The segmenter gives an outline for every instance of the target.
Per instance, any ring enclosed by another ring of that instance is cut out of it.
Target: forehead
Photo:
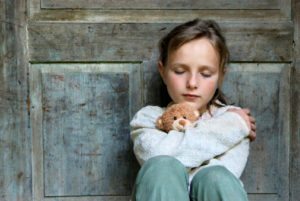
[[[176,63],[189,65],[191,64],[195,65],[196,64],[202,66],[206,66],[219,67],[220,63],[220,56],[218,51],[211,42],[208,38],[204,37],[203,38],[195,39],[184,44],[177,49],[170,52],[169,56],[168,57],[168,64],[174,64]]]

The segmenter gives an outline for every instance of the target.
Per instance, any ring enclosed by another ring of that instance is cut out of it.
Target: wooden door
[[[231,62],[225,79],[223,88],[231,103],[250,108],[257,121],[257,140],[251,144],[251,152],[247,166],[242,178],[250,201],[297,201],[297,192],[293,187],[299,185],[299,180],[292,177],[300,174],[296,168],[299,163],[299,146],[295,143],[290,144],[290,140],[298,140],[299,116],[299,108],[292,92],[298,92],[299,74],[293,47],[298,47],[298,31],[299,15],[292,19],[295,3],[288,0],[220,1],[189,0],[179,1],[152,1],[56,0],[29,0],[25,2],[2,0],[0,4],[3,42],[0,50],[2,62],[1,81],[3,88],[1,92],[1,124],[0,147],[2,160],[0,166],[0,200],[9,201],[25,200],[32,201],[124,201],[129,199],[133,183],[139,167],[134,157],[129,132],[129,122],[136,111],[144,105],[161,104],[162,95],[160,88],[162,84],[157,71],[157,62],[158,56],[157,43],[160,38],[178,24],[197,17],[216,20],[223,30],[227,39],[231,55]]]

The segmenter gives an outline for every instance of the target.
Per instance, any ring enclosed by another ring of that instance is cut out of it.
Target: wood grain
[[[71,65],[65,64],[33,64],[30,69],[31,75],[30,79],[32,106],[32,119],[34,142],[33,146],[34,182],[34,194],[37,200],[43,200],[49,197],[58,198],[84,196],[97,196],[102,199],[106,198],[110,200],[120,196],[130,196],[138,167],[132,151],[132,145],[129,133],[129,121],[134,113],[141,107],[141,100],[135,96],[140,97],[140,76],[138,64],[75,64]]]
[[[77,24],[65,24],[51,23],[44,27],[44,24],[37,23],[32,24],[28,27],[29,35],[30,61],[35,62],[48,61],[46,62],[63,61],[140,61],[154,60],[158,58],[157,44],[160,38],[174,27],[176,24],[112,24]],[[259,61],[286,62],[291,61],[292,27],[292,23],[227,23],[221,24],[227,39],[231,54],[232,61]]]
[[[299,14],[300,6],[300,0],[293,1],[293,18],[295,27],[294,28],[294,49],[295,51],[294,56],[293,69],[291,83],[292,87],[291,94],[292,98],[291,99],[291,140],[290,169],[291,188],[290,191],[291,201],[299,201],[300,193],[298,189],[300,189],[300,130],[300,103],[300,66],[300,12]]]
[[[96,1],[92,0],[75,0],[77,1],[67,0],[63,1],[57,0],[41,0],[41,8],[49,8],[47,9],[59,8],[63,9],[70,8],[74,8],[78,9],[82,8],[103,9],[279,9],[279,4],[278,0],[274,1],[275,0],[251,0],[253,1],[241,0],[236,1],[230,0],[216,0],[212,1],[198,0],[199,1],[189,0],[182,1],[174,0],[169,0],[165,1],[153,0],[150,1],[146,0],[129,0],[125,1],[113,0],[100,0]]]
[[[25,1],[0,0],[0,5],[0,86],[0,174],[0,201],[19,201],[32,199],[31,188],[32,179],[31,174],[31,134],[29,124],[29,113],[30,101],[28,98],[28,86],[27,82],[28,64],[26,40],[26,5]]]
[[[289,105],[285,103],[289,101],[289,94],[290,88],[289,84],[291,67],[289,65],[281,64],[232,64],[228,70],[228,74],[225,76],[223,89],[230,103],[234,103],[241,107],[250,109],[252,115],[256,118],[257,134],[257,140],[251,144],[251,151],[249,159],[242,178],[244,182],[247,193],[262,193],[275,194],[283,200],[288,200],[288,187],[289,181],[288,177],[289,159],[288,161],[290,132],[289,127]]]

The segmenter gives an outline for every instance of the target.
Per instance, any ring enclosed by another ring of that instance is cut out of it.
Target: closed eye
[[[184,71],[174,71],[176,72],[174,73],[179,75],[184,73]]]
[[[206,78],[212,77],[211,76],[211,74],[203,73],[201,73],[202,76]]]

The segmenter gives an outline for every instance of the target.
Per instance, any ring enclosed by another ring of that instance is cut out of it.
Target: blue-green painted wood
[[[30,104],[28,97],[28,87],[27,82],[28,64],[26,40],[26,2],[14,0],[1,0],[0,3],[0,88],[0,201],[23,201],[32,200],[31,188],[32,181],[31,170],[31,134],[29,126],[29,112],[28,107]]]
[[[290,65],[284,64],[268,64],[256,63],[252,64],[234,63],[229,66],[223,85],[223,90],[227,97],[228,102],[238,106],[250,108],[252,115],[257,119],[257,140],[251,144],[251,150],[249,159],[242,178],[244,184],[249,196],[249,201],[289,201],[289,196],[288,192],[289,186],[289,143],[290,139],[289,132],[289,115],[290,107],[288,103],[290,96],[289,82],[291,69]],[[145,90],[144,97],[146,104],[162,104],[162,94],[159,90],[163,84],[159,78],[159,74],[157,71],[157,61],[143,63],[144,81]]]
[[[294,65],[292,71],[292,75],[291,83],[292,87],[291,94],[291,119],[292,117],[291,124],[291,150],[290,157],[291,159],[290,166],[291,184],[290,182],[291,190],[291,201],[295,201],[299,200],[300,195],[300,191],[297,189],[300,189],[300,148],[300,11],[299,13],[300,7],[300,1],[298,0],[293,1],[292,7],[293,9],[294,31],[295,51],[294,58]]]
[[[143,81],[144,91],[143,95],[144,101],[144,105],[157,105],[164,106],[164,102],[163,100],[164,94],[162,88],[163,90],[163,82],[158,71],[158,63],[155,59],[154,61],[147,61],[142,63],[143,77]]]
[[[65,200],[69,197],[76,198],[81,197],[90,200],[125,200],[130,195],[137,171],[139,167],[133,154],[129,123],[132,116],[141,106],[141,84],[139,64],[35,64],[30,67],[30,96],[32,100],[31,119],[33,130],[33,178],[33,190],[35,200],[43,201]]]
[[[278,200],[289,200],[288,187],[289,189],[289,158],[289,142],[290,136],[289,123],[289,115],[290,107],[288,103],[290,99],[290,89],[289,85],[290,75],[290,66],[283,64],[234,64],[229,68],[227,76],[225,76],[223,89],[228,98],[229,103],[233,103],[244,108],[250,108],[252,115],[256,118],[257,132],[257,140],[251,144],[251,153],[244,173],[242,177],[247,193],[253,193],[270,194],[270,196],[276,195]]]
[[[229,66],[224,79],[223,90],[229,103],[245,108],[250,108],[252,115],[256,118],[257,124],[257,140],[251,144],[250,156],[242,178],[243,182],[248,193],[250,201],[258,201],[262,200],[269,201],[279,200],[289,201],[289,189],[289,148],[290,136],[289,121],[290,105],[288,104],[290,99],[290,87],[289,85],[291,66],[283,63],[271,64],[254,63],[252,64],[234,63]],[[159,91],[163,84],[157,71],[157,61],[143,62],[144,84],[144,96],[145,104],[162,104],[163,93]]]
[[[41,7],[44,8],[88,8],[115,9],[279,9],[279,0],[251,0],[253,1],[241,0],[236,1],[230,0],[216,0],[212,1],[198,0],[197,1],[193,0],[178,1],[174,0],[165,0],[167,1],[153,0],[150,1],[146,0],[129,0],[125,1],[113,0],[100,0],[96,1],[92,0],[75,0],[77,1],[67,0],[63,1],[57,0],[41,0]]]
[[[131,152],[132,143],[130,143],[129,128],[129,81],[128,74],[124,73],[78,73],[54,74],[43,73],[42,78],[43,127],[44,151],[45,196],[67,196],[100,195],[130,195],[132,184],[132,179],[127,176],[131,171],[132,151]]]
[[[50,61],[54,62],[59,61],[121,61],[142,61],[157,60],[158,56],[157,44],[160,38],[178,24],[172,23],[126,23],[122,24],[110,23],[100,23],[96,24],[80,23],[69,24],[63,23],[51,23],[46,26],[40,23],[31,23],[28,29],[29,36],[30,60],[34,62]],[[290,47],[292,44],[292,23],[288,22],[276,22],[275,23],[253,22],[228,22],[221,24],[227,39],[231,54],[231,61],[258,61],[283,62],[291,61],[292,56]]]
[[[40,8],[40,0],[17,1],[13,0],[0,0],[0,156],[0,200],[7,201],[71,201],[122,201],[129,200],[129,196],[100,196],[101,189],[96,189],[97,185],[91,182],[95,178],[85,178],[79,186],[71,183],[69,175],[76,174],[71,171],[61,175],[61,189],[53,185],[55,173],[45,173],[58,164],[64,168],[67,161],[53,161],[47,170],[47,161],[51,161],[51,145],[54,139],[46,135],[42,128],[53,124],[47,124],[47,120],[43,120],[43,103],[42,95],[50,100],[56,98],[54,87],[42,93],[42,88],[48,89],[50,81],[46,77],[54,73],[64,76],[64,70],[77,65],[71,64],[34,64],[28,72],[28,59],[34,62],[99,62],[103,61],[114,62],[129,62],[124,72],[122,65],[114,68],[111,62],[105,72],[127,74],[129,79],[129,107],[130,118],[142,104],[142,98],[145,104],[160,103],[159,97],[162,93],[155,91],[161,84],[156,70],[146,67],[156,67],[157,52],[156,43],[159,38],[179,22],[197,16],[199,12],[188,11],[178,12],[179,18],[164,18],[164,23],[155,23],[161,19],[159,15],[166,15],[173,12],[169,10],[166,14],[161,10],[152,18],[142,18],[142,22],[152,21],[152,23],[132,24],[105,23],[97,24],[98,20],[105,22],[105,15],[100,20],[102,10],[94,9],[91,16],[88,9],[76,10],[80,15],[73,16],[72,12],[65,13],[44,9],[44,21],[39,21],[39,15],[29,19],[27,14],[34,11],[31,6],[35,3],[34,7]],[[298,6],[293,7],[290,0],[275,1],[273,5],[262,5],[266,2],[272,3],[267,0],[256,3],[250,2],[233,1],[221,8],[276,9],[265,13],[261,10],[256,14],[242,18],[237,15],[223,15],[227,10],[215,14],[215,19],[222,19],[222,27],[225,31],[233,61],[251,62],[248,65],[242,64],[245,71],[236,66],[234,72],[229,69],[228,78],[224,85],[239,89],[238,93],[232,92],[231,97],[237,103],[250,108],[254,115],[259,118],[258,139],[253,143],[249,163],[243,178],[251,201],[278,201],[287,200],[289,181],[292,201],[298,201],[299,172],[297,168],[299,163],[299,105],[297,101],[299,96],[299,60],[292,76],[293,93],[289,94],[289,63],[299,59],[299,54],[293,55],[293,38],[299,51],[299,16],[296,11],[295,34],[293,32],[293,25],[289,19],[290,7],[296,10],[300,7],[298,1],[292,2]],[[78,76],[77,82],[83,81],[82,76],[99,74],[98,68],[89,68],[95,64],[89,63],[74,71],[70,71],[68,75]],[[117,22],[140,21],[139,16],[123,10],[117,17]],[[96,161],[92,156],[83,157],[78,163],[92,170]],[[289,5],[284,8],[286,15],[286,19],[277,14],[273,22],[270,16],[265,19],[263,14],[281,12],[283,5]],[[98,135],[77,135],[79,139],[83,139],[87,142],[98,142],[100,134]],[[62,188],[64,194],[93,194],[95,195],[45,197],[45,194],[59,194]],[[68,1],[60,1],[55,5],[46,5],[53,8],[57,6],[73,6],[83,1],[79,0],[63,5]],[[108,12],[108,18],[114,22],[116,9]],[[60,112],[45,108],[45,115],[53,115]],[[64,152],[65,156],[72,161],[78,160],[74,155]],[[267,108],[256,104],[258,100],[271,106]],[[73,188],[64,188],[65,184],[62,178],[66,179]],[[204,9],[218,1],[214,1],[197,8]],[[138,71],[139,65],[131,62],[142,62],[143,72]],[[291,122],[291,147],[289,147],[289,126]],[[274,62],[256,66],[252,62]],[[94,5],[85,0],[82,7],[86,7]],[[93,151],[95,147],[85,146],[83,150]],[[292,114],[289,110],[289,97],[292,101]],[[47,23],[47,16],[58,23]],[[78,110],[80,115],[86,114],[89,110]],[[126,4],[119,3],[114,6],[126,8]],[[77,115],[72,113],[68,118],[72,121]],[[71,87],[67,86],[69,90],[68,95],[75,93]],[[67,136],[72,145],[76,143],[71,137]],[[180,8],[187,9],[191,5],[185,4]],[[88,172],[83,169],[80,178]],[[129,173],[128,178],[134,178],[133,173]],[[60,19],[68,19],[64,23],[60,23]],[[82,22],[73,24],[72,19]],[[237,83],[242,83],[241,88],[237,88]],[[263,87],[253,84],[264,83]],[[147,1],[148,7],[154,6]],[[111,8],[107,4],[101,7]],[[135,4],[137,9],[142,4]],[[32,85],[29,90],[27,82]],[[168,1],[159,3],[166,5]],[[180,4],[172,4],[173,8]],[[280,62],[288,62],[286,66]],[[248,89],[249,95],[243,90]],[[110,1],[111,5],[117,1]],[[136,160],[129,164],[136,164]],[[133,165],[134,171],[138,167]],[[240,9],[237,13],[244,12]],[[98,167],[100,172],[103,167]],[[57,127],[52,129],[58,131]],[[48,157],[45,161],[44,156]]]

